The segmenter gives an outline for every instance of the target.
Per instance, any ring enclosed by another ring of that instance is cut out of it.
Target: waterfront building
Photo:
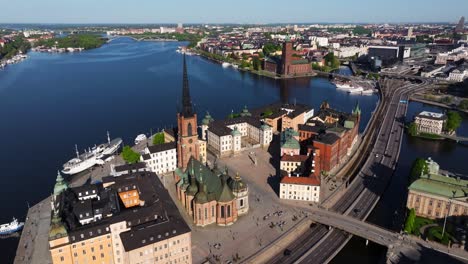
[[[281,59],[272,57],[264,59],[264,70],[277,74],[285,76],[289,76],[304,75],[312,73],[312,68],[308,59],[303,59],[300,52],[294,50],[292,42],[287,38],[283,45],[282,50]]]
[[[304,177],[287,176],[283,177],[280,183],[280,198],[283,199],[295,200],[315,202],[319,203],[320,197],[320,178],[316,176]]]
[[[431,112],[427,111],[424,111],[415,116],[415,117],[414,121],[417,127],[418,132],[436,134],[442,134],[447,117],[444,114],[440,113]]]
[[[183,169],[187,168],[188,161],[193,157],[199,160],[199,146],[197,126],[197,114],[194,112],[190,95],[189,85],[187,73],[186,59],[184,53],[183,62],[183,81],[182,104],[182,109],[177,115],[178,128],[177,143],[178,167]]]
[[[239,216],[247,213],[249,208],[248,193],[248,186],[243,182],[238,174],[233,178],[228,175],[227,169],[223,172],[219,171],[216,167],[212,170],[204,165],[196,159],[192,157],[186,170],[177,169],[174,173],[178,198],[196,226],[204,226],[214,224],[221,226],[229,226],[236,222]]]
[[[259,120],[260,118],[253,117],[246,107],[244,108],[239,117],[233,117],[222,120],[214,120],[208,113],[202,121],[202,136],[205,136],[207,140],[207,149],[215,155],[220,157],[224,157],[238,153],[247,148],[256,148],[260,147],[264,148],[268,147],[273,138],[273,128]]]
[[[432,219],[442,219],[446,217],[451,220],[452,219],[456,222],[466,224],[468,219],[468,180],[444,175],[440,175],[439,169],[439,165],[430,158],[426,162],[428,169],[428,173],[422,175],[408,187],[408,191],[407,208],[415,210],[416,215]]]
[[[52,198],[52,218],[49,233],[49,250],[54,264],[97,263],[192,263],[191,246],[191,231],[178,211],[169,194],[164,188],[154,172],[139,172],[118,176],[104,177],[102,183],[92,184],[88,183],[80,187],[70,188],[65,184],[62,177],[58,175]]]
[[[176,147],[177,147],[175,142],[165,143],[151,146],[147,146],[144,150],[144,153],[140,157],[141,161],[144,162],[149,169],[157,174],[162,174],[174,171],[177,167],[177,156]]]
[[[329,172],[334,169],[344,161],[347,155],[349,156],[354,145],[358,139],[358,133],[361,111],[358,103],[351,114],[338,111],[331,108],[327,102],[323,102],[321,106],[320,111],[303,126],[301,126],[300,135],[300,143],[305,147],[312,145],[314,150],[318,150],[320,157],[316,159],[315,164],[323,171]],[[309,139],[307,136],[311,136]]]

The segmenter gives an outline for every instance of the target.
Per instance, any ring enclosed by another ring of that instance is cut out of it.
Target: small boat
[[[361,87],[356,87],[358,88],[353,88],[348,90],[347,92],[351,94],[359,94],[363,92],[365,90]]]
[[[376,91],[373,89],[368,89],[363,91],[362,90],[362,95],[371,95],[375,93]]]
[[[145,134],[141,134],[137,136],[135,140],[135,145],[137,145],[142,142],[147,140],[147,138]]]
[[[11,223],[5,224],[0,225],[0,235],[7,235],[12,234],[19,231],[23,228],[24,224],[24,222],[17,222],[19,221],[15,218],[14,217]]]

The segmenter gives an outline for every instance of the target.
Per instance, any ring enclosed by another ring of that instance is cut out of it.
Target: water
[[[399,232],[404,224],[407,192],[407,181],[413,161],[417,158],[422,158],[426,159],[430,157],[439,164],[441,169],[466,175],[466,158],[468,155],[468,143],[460,144],[453,141],[434,141],[418,138],[409,137],[404,133],[402,141],[402,145],[399,159],[396,171],[385,193],[370,216],[368,221]],[[354,237],[342,251],[338,254],[332,263],[344,263],[352,257],[356,262],[363,263],[374,263],[385,259],[386,248],[375,244],[369,241],[369,246],[365,246],[365,239]],[[415,102],[411,102],[408,108],[406,120],[409,122],[413,120],[413,117],[422,111],[442,112],[446,111],[441,108]],[[460,136],[468,136],[468,120],[466,116],[457,132]]]
[[[74,54],[29,53],[30,57],[22,63],[10,66],[0,72],[0,118],[3,122],[0,131],[0,144],[3,150],[0,154],[0,175],[2,182],[0,223],[9,222],[14,215],[24,220],[27,209],[27,202],[32,205],[47,197],[53,190],[56,174],[64,162],[73,157],[75,144],[82,150],[106,140],[106,130],[110,131],[112,137],[122,137],[127,144],[132,144],[136,135],[176,125],[176,111],[181,98],[182,70],[182,56],[174,51],[180,43],[135,42],[128,39],[119,39],[98,49]],[[326,78],[308,78],[292,80],[282,82],[237,71],[231,68],[224,69],[219,65],[198,57],[187,57],[188,68],[192,99],[201,120],[207,110],[217,119],[226,117],[232,110],[239,111],[246,105],[251,108],[278,101],[305,103],[317,109],[323,100],[327,100],[333,107],[350,112],[358,100],[363,113],[360,129],[364,128],[378,100],[377,96],[350,95],[335,88]],[[2,259],[12,260],[16,250],[18,239],[0,240]]]

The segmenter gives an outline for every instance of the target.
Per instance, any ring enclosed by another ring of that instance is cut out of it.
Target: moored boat
[[[12,234],[19,231],[23,228],[24,224],[24,222],[17,222],[19,221],[15,218],[13,218],[12,222],[5,224],[0,225],[0,235],[7,235]]]

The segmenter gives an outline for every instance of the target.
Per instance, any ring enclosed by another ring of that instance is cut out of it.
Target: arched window
[[[243,207],[244,205],[244,200],[242,199],[240,199],[240,207]]]
[[[201,210],[199,207],[198,212],[198,219],[201,220],[202,216]]]
[[[231,208],[229,204],[227,207],[227,217],[230,217],[231,215],[231,209],[230,211]]]
[[[187,130],[188,136],[192,136],[192,125],[190,122],[187,127]]]
[[[225,218],[225,214],[224,209],[225,209],[224,206],[221,206],[221,218]]]

